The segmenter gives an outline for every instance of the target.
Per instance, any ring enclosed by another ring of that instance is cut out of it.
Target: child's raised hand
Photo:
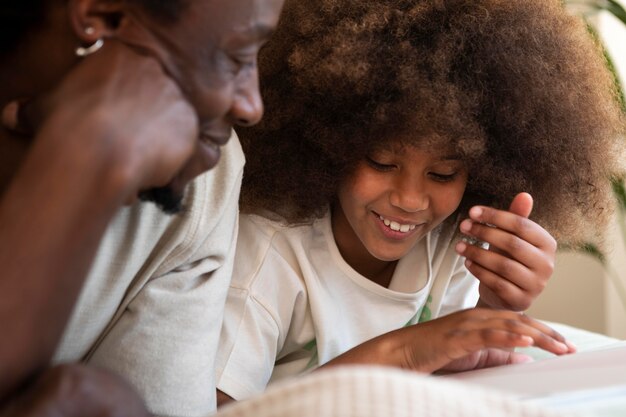
[[[348,364],[375,364],[391,366],[429,373],[437,371],[461,371],[528,361],[529,357],[510,351],[512,348],[535,346],[558,355],[576,352],[575,348],[559,333],[547,326],[521,313],[505,310],[497,310],[482,308],[473,308],[384,334],[360,345],[329,362],[325,366]]]
[[[480,298],[479,305],[521,311],[526,310],[543,290],[553,272],[557,246],[555,239],[543,228],[533,221],[528,219],[533,205],[532,197],[526,193],[520,193],[513,200],[508,211],[482,206],[475,206],[469,211],[470,218],[463,221],[460,226],[460,230],[464,234],[489,244],[489,249],[461,242],[455,247],[458,253],[466,257],[465,265],[470,272],[480,280]]]

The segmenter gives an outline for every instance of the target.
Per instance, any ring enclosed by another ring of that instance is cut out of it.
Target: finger
[[[528,218],[532,212],[533,206],[533,200],[531,195],[527,193],[518,193],[514,198],[509,208],[509,212],[516,214],[523,217]]]
[[[469,245],[464,242],[460,242],[455,246],[458,253],[466,257],[465,266],[472,274],[483,281],[483,275],[487,279],[485,283],[493,282],[494,280],[501,281],[510,282],[516,287],[524,289],[538,286],[533,278],[535,275],[532,270],[525,265],[516,260],[495,252],[477,246]],[[494,275],[493,279],[489,279],[488,273]]]
[[[510,349],[533,346],[535,340],[531,336],[503,329],[502,326],[496,326],[492,324],[491,327],[486,326],[469,330],[458,334],[458,342],[450,344],[458,347],[449,351],[450,359],[455,360],[486,348]]]
[[[530,356],[518,353],[511,350],[507,350],[495,348],[486,348],[452,361],[439,370],[447,372],[458,372],[491,367],[513,364],[532,362],[533,360]]]
[[[529,308],[534,298],[534,293],[521,288],[507,280],[479,267],[474,263],[470,271],[481,283],[479,290],[481,300],[492,308],[505,309],[515,311],[523,311]]]
[[[486,233],[488,228],[494,229],[494,226],[520,238],[521,239],[541,249],[551,250],[556,250],[556,242],[548,232],[534,221],[510,212],[484,206],[476,206],[469,210],[470,220],[464,220],[461,224],[461,231],[470,236],[480,239],[479,235],[474,237],[474,233]]]
[[[163,47],[163,43],[150,31],[145,28],[145,25],[139,23],[133,19],[125,19],[121,25],[116,30],[116,40],[140,55],[149,56],[156,60],[160,65],[164,73],[177,83],[183,94],[188,98],[192,93],[189,89],[188,83],[184,82],[184,76],[181,74],[177,64],[172,58],[168,49]]]
[[[466,244],[465,242],[459,242],[456,247],[457,252],[466,258],[465,263],[466,268],[479,279],[479,272],[486,271],[494,275],[496,279],[509,281],[516,286],[522,289],[529,289],[542,286],[538,283],[543,280],[536,278],[537,274],[534,270],[515,259],[490,250],[475,246]]]
[[[476,365],[476,369],[492,367],[506,365],[533,362],[533,358],[527,355],[519,353],[509,350],[505,350],[493,348],[489,348],[482,351],[479,360]]]
[[[548,325],[540,321],[533,318],[522,312],[517,312],[505,310],[494,310],[487,308],[471,308],[451,314],[461,318],[461,320],[468,322],[475,321],[486,322],[490,320],[500,320],[517,321],[528,326],[535,328],[540,331],[561,342],[565,343],[566,339],[563,335]]]
[[[18,127],[18,123],[19,103],[16,99],[6,104],[2,110],[1,118],[3,127],[10,130],[15,131]]]
[[[544,247],[536,246],[520,237],[502,229],[491,227],[466,219],[461,223],[460,228],[461,232],[489,244],[489,251],[514,259],[528,268],[532,270],[543,270],[544,262],[546,270],[551,266],[552,260],[545,256],[555,253],[556,249],[556,243],[548,233],[542,229],[543,235],[539,244]],[[485,249],[478,246],[471,246],[477,249]]]
[[[534,345],[553,352],[554,353],[571,353],[576,350],[574,346],[566,340],[564,336],[549,326],[522,313],[504,310],[494,310],[483,308],[474,308],[455,313],[456,317],[460,320],[460,324],[456,327],[463,331],[470,331],[473,329],[480,331],[485,340],[489,340],[490,335],[489,330],[499,330],[531,337]]]
[[[462,336],[462,340],[460,344],[462,350],[456,350],[454,359],[464,356],[462,353],[469,354],[484,348],[509,349],[535,346],[558,355],[569,353],[569,349],[567,345],[530,326],[528,326],[517,320],[504,320],[494,319],[486,322],[479,328],[469,331]]]
[[[565,337],[552,328],[521,313],[507,312],[500,312],[505,314],[508,313],[516,315],[509,318],[494,318],[486,321],[485,325],[489,327],[499,328],[503,330],[522,335],[531,337],[533,341],[533,345],[540,348],[558,355],[576,352],[575,347],[565,339]]]
[[[34,136],[36,129],[39,123],[35,122],[38,118],[34,116],[40,112],[35,111],[36,107],[33,100],[21,99],[16,99],[6,104],[2,110],[1,121],[3,127],[12,132],[21,136]]]

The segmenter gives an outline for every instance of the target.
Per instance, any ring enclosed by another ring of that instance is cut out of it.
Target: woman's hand
[[[131,386],[119,377],[107,371],[83,365],[60,365],[46,371],[27,389],[18,396],[7,403],[0,410],[0,417],[44,417],[49,416],[86,417],[91,416],[114,417],[148,417],[149,415],[142,401]]]
[[[528,219],[533,205],[532,197],[526,193],[520,193],[515,197],[508,211],[498,210],[490,207],[480,206],[473,207],[469,212],[470,218],[463,221],[460,226],[461,233],[489,244],[489,249],[461,242],[456,245],[457,253],[466,257],[465,267],[480,281],[480,300],[478,305],[520,311],[526,310],[543,290],[553,272],[557,246],[555,239],[544,229],[536,223]]]
[[[10,103],[3,110],[3,125],[24,136],[31,136],[34,142],[31,146],[43,141],[50,142],[49,148],[56,153],[70,155],[74,158],[89,158],[88,167],[110,177],[126,190],[127,198],[132,198],[141,190],[168,184],[192,156],[198,142],[198,121],[195,112],[183,96],[176,83],[167,76],[156,59],[139,53],[114,39],[107,39],[101,50],[78,63],[65,77],[55,90],[41,96]]]
[[[168,184],[187,162],[198,145],[198,121],[195,113],[173,81],[168,78],[156,60],[139,54],[111,38],[101,50],[77,63],[54,90],[37,97],[29,97],[5,106],[2,115],[3,126],[12,132],[12,143],[20,144],[17,139],[23,138],[26,143],[23,156],[2,192],[0,203],[0,258],[4,279],[0,280],[0,293],[11,294],[2,304],[3,314],[14,318],[3,325],[3,336],[12,342],[0,346],[3,363],[0,398],[47,365],[55,350],[106,227],[121,205],[135,200],[140,190]],[[38,343],[31,342],[35,333]]]
[[[475,308],[458,312],[430,321],[403,328],[383,335],[366,342],[343,354],[324,366],[331,366],[345,364],[378,364],[429,373],[437,371],[460,371],[528,361],[528,357],[507,350],[519,347],[535,346],[558,355],[576,352],[575,348],[558,333],[549,327],[523,314],[510,311]]]

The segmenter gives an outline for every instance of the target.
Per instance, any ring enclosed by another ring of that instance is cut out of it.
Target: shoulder
[[[288,225],[283,221],[253,214],[242,214],[240,217],[233,282],[234,286],[251,287],[256,280],[256,285],[260,285],[259,281],[271,281],[268,285],[275,285],[279,281],[283,282],[289,280],[302,283],[302,266],[309,263],[309,248],[317,242],[320,238],[316,231],[316,223],[304,225]]]
[[[277,217],[271,217],[255,214],[241,214],[240,218],[239,241],[243,244],[250,242],[256,243],[254,245],[264,244],[273,246],[275,250],[281,253],[290,251],[289,248],[306,247],[311,241],[316,239],[316,233],[323,219],[311,223],[294,225],[288,223],[281,218]]]

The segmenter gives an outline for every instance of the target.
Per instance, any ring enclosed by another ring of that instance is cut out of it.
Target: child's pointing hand
[[[489,244],[489,250],[460,241],[456,247],[458,253],[466,257],[466,268],[480,280],[480,298],[479,305],[521,311],[526,310],[543,290],[553,272],[557,245],[555,239],[543,228],[533,221],[528,219],[533,205],[532,197],[526,193],[520,193],[513,200],[508,211],[498,210],[491,207],[475,206],[469,212],[470,218],[463,221],[460,226],[460,230],[464,234]]]

